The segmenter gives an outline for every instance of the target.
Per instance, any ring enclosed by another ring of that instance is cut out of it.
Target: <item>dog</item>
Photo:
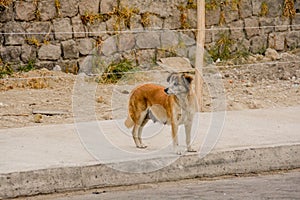
[[[142,141],[141,137],[143,128],[150,119],[156,122],[171,125],[173,145],[174,149],[177,154],[181,154],[178,147],[178,141],[177,134],[179,125],[184,124],[185,127],[187,152],[196,152],[191,146],[191,129],[194,115],[196,108],[196,101],[194,91],[192,86],[193,76],[186,74],[173,73],[168,76],[167,81],[169,85],[167,88],[154,84],[144,84],[137,87],[132,91],[129,100],[128,115],[124,125],[128,128],[133,127],[132,134],[135,144],[137,148],[145,148],[147,147]]]

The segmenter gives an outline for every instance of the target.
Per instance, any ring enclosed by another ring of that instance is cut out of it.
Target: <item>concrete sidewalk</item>
[[[140,184],[161,181],[166,181],[207,176],[217,176],[229,174],[257,172],[270,170],[300,168],[300,106],[295,107],[265,110],[252,110],[198,114],[194,120],[193,135],[193,147],[199,151],[195,153],[186,153],[182,156],[177,156],[172,149],[170,127],[166,127],[156,124],[150,124],[145,128],[143,136],[148,148],[143,150],[135,148],[130,132],[123,125],[123,121],[79,122],[74,124],[32,127],[13,129],[0,129],[0,199],[20,196],[88,188]],[[182,127],[179,134],[180,145],[184,148],[184,136]]]

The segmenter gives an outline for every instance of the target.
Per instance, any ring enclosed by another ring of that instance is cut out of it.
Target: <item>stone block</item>
[[[162,29],[163,27],[163,19],[155,15],[150,14],[149,17],[149,25],[146,26],[146,29]]]
[[[259,23],[257,18],[253,17],[254,18],[249,18],[245,19],[245,28],[247,39],[249,39],[254,36],[259,35]]]
[[[55,67],[55,63],[52,61],[41,61],[36,63],[36,67],[39,69],[43,69],[44,68],[50,70],[51,70]]]
[[[267,48],[265,54],[266,58],[268,58],[272,60],[272,61],[277,60],[281,59],[280,58],[280,56],[276,50],[271,48]]]
[[[60,62],[58,62],[59,67],[60,65],[63,72],[77,74],[79,69],[77,60],[64,60]]]
[[[267,36],[254,36],[254,37],[250,39],[250,51],[255,54],[260,53],[260,54],[264,53],[264,52],[267,48]]]
[[[15,63],[19,63],[20,62],[21,50],[21,46],[8,46],[4,48],[0,48],[0,55],[1,59],[5,62]]]
[[[71,39],[72,37],[72,27],[69,18],[62,18],[60,19],[56,19],[53,21],[54,31],[55,39],[58,40],[64,40]]]
[[[119,51],[126,51],[134,49],[135,45],[135,35],[130,33],[124,33],[126,34],[122,34],[118,36],[119,38],[119,42],[118,47]]]
[[[177,49],[178,48],[179,40],[179,34],[177,32],[173,31],[170,31],[166,30],[161,33],[161,47],[164,49],[168,49],[170,48],[175,49],[173,48]]]
[[[144,13],[148,12],[159,16],[162,17],[166,18],[170,17],[175,10],[177,10],[177,6],[178,6],[187,2],[184,0],[176,0],[168,1],[162,0],[164,1],[138,0],[132,1],[124,0],[120,0],[120,5],[125,6],[123,7],[135,8],[139,10],[141,12],[139,13]]]
[[[278,17],[276,18],[275,19],[275,30],[276,32],[280,32],[287,31],[289,29],[290,25],[290,20],[288,18]]]
[[[141,50],[137,51],[136,56],[138,65],[143,68],[145,68],[143,69],[149,68],[157,64],[156,63],[155,61],[156,59],[156,54],[155,50],[149,49],[147,50]]]
[[[242,0],[241,2],[240,0],[239,13],[240,11],[240,16],[242,19],[247,18],[252,16],[252,7],[251,0]]]
[[[241,40],[245,38],[245,34],[243,28],[244,30],[244,22],[242,20],[238,20],[238,21],[233,22],[229,24],[230,30],[230,39],[235,40]]]
[[[80,55],[86,55],[90,54],[90,53],[93,49],[95,45],[95,43],[94,39],[86,38],[82,39],[79,39],[78,44],[78,48]]]
[[[287,33],[286,38],[286,43],[288,48],[290,49],[294,49],[300,46],[300,32],[298,31],[294,31]]]
[[[278,51],[283,51],[285,48],[285,41],[286,33],[271,33],[270,35],[269,33],[268,43],[270,48],[272,48]]]
[[[252,7],[253,11],[252,11],[254,16],[259,16],[261,12],[261,5],[262,1],[260,0],[252,0]]]
[[[206,26],[215,26],[219,24],[220,16],[220,9],[219,7],[213,10],[206,10],[206,14],[205,21]]]
[[[103,37],[105,34],[106,36],[106,29],[107,27],[105,22],[95,22],[94,24],[90,24],[87,26],[86,26],[88,30],[89,33],[87,34],[91,37],[100,37],[98,36]]]
[[[47,21],[53,19],[57,16],[57,12],[55,6],[54,1],[44,0],[40,0],[42,1],[39,1],[38,5],[38,9],[40,13],[40,19],[43,21]]]
[[[126,30],[128,28],[124,25],[124,21],[122,20],[118,22],[117,18],[115,17],[111,17],[110,19],[106,21],[106,30],[111,32],[116,31],[122,30]],[[104,27],[104,24],[103,25]]]
[[[257,0],[252,0],[253,11],[253,15],[258,16],[262,15],[261,14],[261,8],[262,2],[266,3],[268,10],[267,17],[277,17],[281,16],[282,12],[282,7],[283,1],[281,0],[263,0],[265,1]]]
[[[0,34],[0,46],[2,46],[4,42],[4,35],[2,34]],[[1,29],[2,31],[2,27],[0,23],[0,32],[2,32]]]
[[[61,57],[61,53],[62,54],[60,45],[55,45],[51,44],[45,45],[46,44],[42,45],[40,49],[38,51],[38,58],[42,60],[57,60]]]
[[[212,40],[212,35],[213,31],[209,30],[206,30],[205,33],[205,44],[210,43],[214,40]]]
[[[233,10],[231,5],[227,6],[225,6],[224,11],[225,15],[225,19],[226,23],[231,23],[229,22],[235,21],[239,19],[239,11],[237,10]]]
[[[75,38],[82,38],[86,36],[86,29],[84,25],[83,26],[82,22],[80,18],[80,16],[76,16],[71,19],[71,21],[73,30],[73,34]]]
[[[17,22],[9,22],[11,23],[6,23],[3,28],[4,33],[6,33],[4,36],[5,41],[5,45],[20,45],[24,43],[24,39],[25,37],[23,33],[25,32],[24,28],[22,27],[21,23]]]
[[[130,29],[133,30],[142,30],[144,29],[141,23],[141,15],[135,14],[131,17],[130,22]],[[109,30],[112,28],[108,29]]]
[[[173,10],[169,17],[164,18],[164,27],[162,28],[167,29],[177,29],[181,28],[181,24],[180,19],[181,14],[179,10],[175,9],[177,10]]]
[[[260,29],[262,30],[263,34],[267,34],[274,31],[275,21],[275,19],[274,18],[260,17],[259,20]]]
[[[188,58],[193,66],[195,66],[196,51],[196,46],[193,46],[189,48],[188,53]]]
[[[196,45],[196,43],[195,38],[191,37],[183,32],[184,33],[179,33],[179,43],[181,43],[183,44],[181,45],[188,46]],[[178,44],[180,45],[182,44],[180,44]]]
[[[63,56],[64,59],[77,59],[79,56],[79,52],[78,47],[75,41],[73,40],[67,40],[69,41],[64,41],[60,44],[62,44]]]
[[[21,51],[21,60],[25,63],[29,62],[31,60],[36,60],[37,54],[37,48],[34,46],[29,45],[25,44],[23,46],[22,44]]]
[[[157,48],[161,46],[160,43],[160,34],[158,32],[150,31],[151,32],[147,32],[137,33],[136,38],[136,43],[138,48],[143,49]]]
[[[113,11],[113,8],[118,6],[118,1],[114,0],[101,0],[100,7],[100,12],[103,13],[108,13]]]
[[[60,6],[61,4],[60,13],[62,17],[73,17],[77,15],[78,14],[78,10],[79,0],[60,0]]]
[[[111,36],[113,37],[110,37],[104,41],[101,47],[102,52],[105,56],[109,56],[117,52],[117,40],[116,36]]]
[[[51,22],[30,22],[32,23],[27,23],[27,29],[26,29],[28,33],[38,33],[40,34],[31,35],[39,41],[41,42],[42,41],[45,39],[53,40],[54,39],[52,34],[48,34],[52,32],[51,31],[52,27]],[[31,37],[29,34],[28,37]]]
[[[188,9],[187,12],[187,22],[191,28],[197,28],[197,10],[195,9]]]
[[[25,1],[16,1],[15,4],[15,18],[16,20],[29,21],[34,20],[36,16],[35,17],[36,9],[36,4],[34,2],[30,1],[29,2]]]
[[[300,13],[296,13],[296,15],[292,20],[292,30],[300,30]]]
[[[95,14],[100,12],[99,8],[100,6],[100,0],[80,0],[79,5],[79,11],[80,15],[84,15],[86,13],[91,13]]]
[[[13,5],[12,3],[10,6],[9,4],[9,7],[2,11],[0,11],[0,22],[8,22],[13,21],[14,14],[14,10]]]

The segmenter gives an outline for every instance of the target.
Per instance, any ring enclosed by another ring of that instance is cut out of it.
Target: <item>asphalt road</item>
[[[117,199],[154,199],[183,199],[212,200],[241,199],[245,200],[268,199],[286,199],[300,199],[300,169],[291,171],[244,177],[223,177],[220,179],[202,180],[196,179],[173,182],[154,184],[148,184],[130,187],[124,187],[105,189],[96,189],[83,192],[77,192],[55,195],[44,195],[23,199],[30,200],[97,200],[102,199],[106,200]]]

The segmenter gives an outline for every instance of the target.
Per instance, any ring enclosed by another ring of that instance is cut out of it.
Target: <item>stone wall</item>
[[[60,65],[64,71],[75,72],[79,69],[88,72],[96,65],[102,64],[107,65],[125,58],[130,60],[143,67],[148,67],[161,57],[178,55],[187,57],[193,60],[195,48],[196,9],[195,0],[24,0],[16,0],[6,8],[0,7],[0,57],[3,62],[9,62],[15,66],[24,65],[30,61],[35,61],[36,67],[45,67],[51,69],[56,65]],[[211,53],[220,53],[224,45],[229,45],[229,49],[232,54],[243,51],[254,53],[263,53],[266,48],[270,47],[282,51],[300,47],[300,1],[295,2],[295,17],[283,17],[284,0],[206,0],[206,49]]]

